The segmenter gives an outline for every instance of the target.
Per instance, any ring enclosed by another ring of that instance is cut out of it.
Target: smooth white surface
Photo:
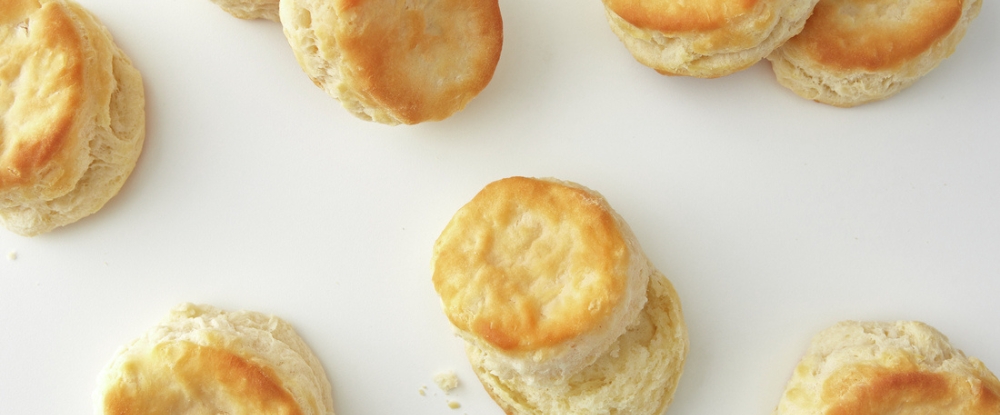
[[[98,214],[50,234],[26,239],[0,230],[0,414],[69,414],[90,412],[96,376],[118,347],[142,333],[181,301],[275,313],[292,323],[322,359],[333,384],[337,414],[502,414],[471,374],[459,340],[452,336],[429,279],[431,245],[454,212],[488,182],[511,175],[550,176],[580,183],[601,192],[630,224],[653,263],[671,279],[682,297],[693,347],[670,414],[770,414],[811,335],[843,319],[923,320],[947,334],[956,346],[1000,372],[1000,97],[997,7],[989,1],[953,56],[914,86],[889,100],[845,110],[805,101],[777,84],[766,62],[726,78],[707,80],[663,77],[635,62],[608,28],[599,0],[500,1],[505,23],[504,52],[492,83],[463,111],[443,122],[391,128],[355,119],[302,74],[276,22],[235,20],[207,0],[82,0],[100,18],[145,77],[148,129],[145,151],[124,190]],[[433,385],[433,373],[455,369],[463,385],[447,397]],[[450,398],[462,404],[458,411],[446,407]]]

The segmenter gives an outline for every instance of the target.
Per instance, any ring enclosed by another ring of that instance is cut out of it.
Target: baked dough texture
[[[850,107],[886,98],[900,92],[936,67],[939,63],[952,54],[981,8],[981,0],[821,0],[803,31],[768,57],[779,82],[804,98],[840,107]]]
[[[264,19],[271,20],[276,22],[280,21],[279,16],[279,0],[210,0],[219,6],[224,10],[237,18],[250,20],[255,19]]]
[[[433,283],[441,298],[443,310],[459,336],[466,341],[470,362],[487,390],[507,413],[606,413],[613,408],[621,413],[640,414],[655,408],[662,410],[671,399],[687,353],[687,337],[679,302],[670,284],[649,262],[629,227],[600,194],[575,183],[557,180],[513,177],[490,183],[455,214],[435,244],[432,265]],[[654,331],[658,340],[649,340]]]
[[[331,386],[318,359],[288,323],[276,317],[248,311],[227,312],[205,305],[180,304],[164,320],[141,337],[119,350],[99,378],[99,385],[95,394],[96,414],[101,415],[202,415],[231,414],[334,415]]]
[[[90,13],[74,2],[63,0],[9,0],[0,3],[0,88],[0,219],[8,229],[22,235],[33,236],[76,221],[97,211],[118,192],[133,169],[141,150],[145,134],[144,93],[141,76],[125,55],[114,43],[106,28]]]
[[[300,65],[315,84],[340,101],[351,113],[360,118],[392,125],[441,120],[464,108],[491,80],[501,52],[503,32],[499,6],[496,0],[283,0],[280,4],[280,18],[287,38]]]
[[[637,61],[667,75],[681,75],[705,78],[720,77],[748,68],[768,55],[776,48],[801,31],[817,0],[603,0],[610,27]]]
[[[537,415],[560,414],[591,415],[613,414],[626,415],[658,415],[663,413],[671,402],[682,372],[688,349],[688,339],[678,296],[670,282],[657,271],[650,279],[648,287],[648,301],[636,324],[615,342],[612,349],[600,355],[599,359],[581,371],[569,377],[531,384],[518,377],[506,379],[496,376],[487,369],[483,352],[470,344],[466,348],[472,367],[487,391],[508,415]]]
[[[968,357],[951,346],[947,338],[932,327],[920,322],[859,322],[849,321],[840,323],[819,333],[798,365],[776,410],[774,415],[882,415],[887,414],[912,415],[937,414],[960,415],[1000,415],[1000,381],[977,359]]]

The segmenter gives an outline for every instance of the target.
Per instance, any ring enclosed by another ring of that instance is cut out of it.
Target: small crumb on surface
[[[447,404],[449,408],[453,409],[457,409],[461,407],[461,406],[458,402],[454,401],[448,401]]]
[[[426,396],[426,386],[422,386],[418,389],[418,393],[422,396]]]
[[[15,261],[18,257],[18,255],[16,251],[9,251],[7,254],[7,256],[8,260],[13,261]]]
[[[457,388],[459,384],[458,378],[454,371],[446,371],[445,372],[441,372],[434,375],[433,378],[438,387],[446,393]]]

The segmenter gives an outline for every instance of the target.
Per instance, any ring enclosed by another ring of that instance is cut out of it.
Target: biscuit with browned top
[[[612,30],[637,60],[663,74],[713,78],[730,74],[746,68],[761,60],[788,39],[801,31],[817,0],[603,0],[608,20]]]
[[[214,3],[221,7],[221,8],[235,17],[242,19],[264,19],[271,20],[276,22],[280,21],[279,16],[279,0],[210,0]]]
[[[288,323],[276,317],[248,311],[228,312],[204,305],[182,304],[176,308],[158,325],[119,351],[99,377],[99,385],[95,393],[95,414],[100,415],[129,415],[274,414],[297,415],[333,415],[331,386],[318,359]]]
[[[951,345],[946,337],[928,325],[918,322],[848,322],[840,323],[819,333],[797,366],[774,415],[872,415],[897,414],[1000,415],[1000,381],[977,359],[968,357]]]
[[[802,32],[768,57],[779,82],[804,98],[841,107],[849,107],[889,97],[909,86],[936,67],[939,63],[952,54],[981,7],[981,0],[917,0],[902,2],[891,0],[821,0]]]
[[[98,210],[117,193],[131,172],[140,153],[145,134],[144,94],[141,76],[94,16],[74,2],[61,0],[8,0],[0,3],[0,50],[5,59],[0,59],[0,219],[9,230],[25,235],[36,235],[73,222]]]
[[[354,115],[360,118],[387,124],[411,124],[445,119],[460,110],[490,82],[500,56],[503,34],[500,10],[496,0],[283,0],[280,4],[280,18],[287,38],[300,65],[315,84],[337,99]]]

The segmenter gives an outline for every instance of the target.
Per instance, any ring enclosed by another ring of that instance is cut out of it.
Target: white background
[[[608,28],[600,1],[560,0],[533,1],[501,0],[505,31],[504,50],[492,83],[463,111],[442,122],[392,127],[357,120],[312,83],[298,66],[277,22],[237,20],[206,0],[82,0],[100,18],[145,77],[148,122],[146,146],[133,175],[117,197],[95,215],[45,235],[26,239],[0,228],[0,414],[87,414],[97,375],[119,346],[142,334],[181,301],[274,313],[292,323],[320,357],[332,381],[337,414],[502,414],[474,378],[440,308],[428,274],[432,244],[454,212],[490,181],[513,175],[549,176],[578,182],[601,192],[630,224],[654,264],[673,281],[682,299],[692,347],[670,414],[770,414],[812,334],[840,320],[923,320],[947,334],[956,346],[1000,372],[1000,97],[997,8],[989,1],[954,55],[913,87],[886,101],[843,110],[804,100],[777,84],[766,61],[730,77],[712,80],[663,77],[635,62]],[[463,386],[446,397],[432,385],[432,373],[450,369],[457,371]],[[457,411],[445,406],[448,398],[462,403]]]

